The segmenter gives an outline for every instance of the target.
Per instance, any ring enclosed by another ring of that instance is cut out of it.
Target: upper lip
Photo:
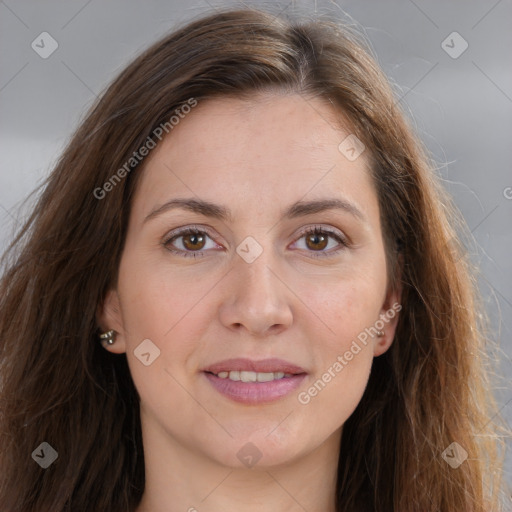
[[[306,372],[303,368],[284,360],[276,358],[266,359],[258,361],[244,358],[234,358],[215,363],[204,368],[203,371],[217,374],[224,371],[249,371],[265,373],[280,372],[291,374],[301,374]]]

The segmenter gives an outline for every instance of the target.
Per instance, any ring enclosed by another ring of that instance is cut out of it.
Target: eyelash
[[[314,258],[330,257],[349,246],[347,240],[335,231],[321,226],[314,226],[303,230],[300,234],[298,240],[308,235],[327,235],[340,243],[341,247],[334,250],[331,249],[329,252],[323,251],[309,251]],[[213,240],[213,238],[209,231],[203,228],[200,229],[196,227],[189,227],[182,230],[171,233],[163,243],[164,247],[172,253],[184,257],[203,257],[206,251],[184,251],[180,249],[175,249],[170,246],[170,242],[181,237],[188,235],[206,235]]]

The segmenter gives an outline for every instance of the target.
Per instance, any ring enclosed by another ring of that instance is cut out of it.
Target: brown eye
[[[200,250],[204,248],[205,242],[205,238],[204,234],[198,233],[189,233],[191,234],[182,235],[183,243],[182,241],[184,247],[189,250]]]
[[[303,231],[302,234],[296,243],[299,249],[306,251],[311,257],[326,257],[335,256],[342,250],[349,247],[344,235],[334,230],[318,226]]]
[[[213,240],[207,231],[195,228],[188,228],[180,231],[176,232],[165,241],[163,243],[164,247],[168,249],[171,252],[180,256],[203,257],[209,249],[221,249]]]
[[[306,238],[306,246],[313,250],[322,250],[326,248],[328,244],[328,240],[329,236],[324,235],[326,234],[314,232],[307,235]]]

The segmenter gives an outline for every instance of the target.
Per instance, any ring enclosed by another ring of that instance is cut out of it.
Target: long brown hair
[[[116,512],[134,511],[144,491],[144,462],[138,399],[125,356],[113,356],[99,345],[96,313],[108,289],[115,286],[134,189],[144,164],[131,165],[100,200],[97,193],[172,114],[193,97],[196,101],[221,96],[249,97],[257,92],[273,90],[324,98],[349,120],[352,130],[371,152],[373,177],[378,195],[391,282],[402,281],[402,308],[393,347],[374,361],[367,389],[358,407],[343,427],[337,483],[337,509],[341,512],[392,512],[442,511],[487,512],[498,509],[499,467],[496,425],[491,420],[494,405],[484,362],[484,328],[472,270],[458,248],[454,224],[460,219],[438,183],[431,164],[411,130],[387,81],[360,39],[344,26],[326,21],[291,22],[251,9],[221,11],[193,22],[162,39],[133,61],[101,96],[81,124],[42,189],[35,208],[6,253],[0,291],[0,503],[7,512],[55,512],[89,510]],[[40,468],[30,457],[43,440],[55,448],[59,457],[47,470]],[[441,455],[455,441],[468,453],[468,459],[454,470]]]

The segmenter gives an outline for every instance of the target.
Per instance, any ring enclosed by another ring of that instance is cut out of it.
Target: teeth
[[[281,379],[285,377],[292,377],[292,374],[281,372],[272,372],[266,373],[262,372],[242,371],[222,371],[217,374],[218,377],[224,379],[228,378],[233,381],[252,382],[268,382],[273,380],[277,380]]]

